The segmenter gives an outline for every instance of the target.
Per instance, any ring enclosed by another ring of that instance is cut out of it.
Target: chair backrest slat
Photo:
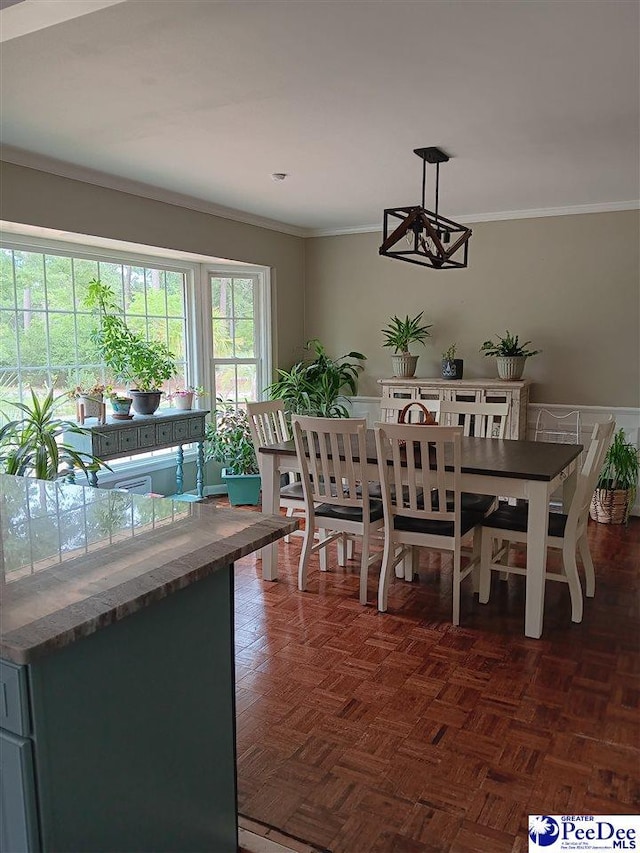
[[[486,438],[505,438],[509,417],[510,405],[509,401],[502,403],[492,403],[469,401],[441,401],[440,406],[440,424],[444,426],[462,426],[464,436],[472,436]]]
[[[593,429],[589,446],[584,454],[584,460],[581,470],[578,475],[575,492],[569,509],[565,537],[568,531],[581,527],[586,521],[591,499],[602,465],[605,453],[610,443],[615,427],[615,420],[610,420],[605,422],[596,424]]]
[[[455,529],[459,531],[460,507],[460,445],[462,428],[416,425],[376,423],[375,430],[379,469],[385,512],[391,515],[401,514],[406,516],[428,520],[456,522]]]
[[[363,474],[363,467],[366,463],[366,419],[356,418],[349,419],[294,416],[292,422],[296,451],[300,466],[307,505],[315,503],[325,503],[362,508],[369,503],[366,478]]]
[[[280,400],[261,402],[247,402],[246,406],[251,434],[259,465],[261,464],[262,456],[258,451],[260,447],[286,442],[291,439],[291,434],[286,420],[284,402]]]

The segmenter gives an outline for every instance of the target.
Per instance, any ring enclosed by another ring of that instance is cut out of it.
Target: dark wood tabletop
[[[510,440],[463,437],[461,441],[462,472],[471,474],[529,480],[550,481],[559,475],[582,451],[582,445]],[[279,444],[261,447],[260,453],[296,457],[294,440]],[[369,429],[367,433],[367,462],[373,465],[377,464],[374,430]]]

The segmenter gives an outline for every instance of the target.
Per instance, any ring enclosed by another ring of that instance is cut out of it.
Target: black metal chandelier
[[[468,261],[468,242],[472,233],[470,229],[439,214],[439,169],[440,163],[448,162],[449,158],[443,151],[436,147],[427,147],[413,150],[423,161],[422,190],[422,206],[412,206],[384,209],[383,241],[378,254],[437,269],[466,268]],[[426,163],[436,164],[435,203],[435,213],[425,208],[426,181]]]

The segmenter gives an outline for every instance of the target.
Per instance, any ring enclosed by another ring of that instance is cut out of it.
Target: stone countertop
[[[22,665],[90,634],[233,563],[237,559],[279,539],[299,526],[297,520],[232,509],[222,509],[203,503],[190,503],[0,474],[0,657]]]

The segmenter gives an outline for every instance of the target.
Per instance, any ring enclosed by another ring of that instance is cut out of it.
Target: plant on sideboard
[[[463,378],[463,359],[456,359],[456,344],[452,343],[442,354],[441,371],[443,379],[458,380]]]
[[[176,358],[163,341],[149,341],[141,334],[130,329],[125,320],[112,288],[95,278],[88,285],[85,305],[95,310],[99,319],[99,327],[92,332],[92,337],[106,365],[113,373],[115,378],[126,383],[134,401],[134,409],[140,414],[152,414],[159,407],[163,383],[177,374]]]
[[[513,335],[507,330],[504,336],[497,335],[495,340],[486,340],[479,349],[486,357],[496,357],[498,374],[499,378],[507,380],[519,380],[522,376],[527,359],[538,354],[542,351],[526,349],[531,343],[530,339],[520,344],[519,335]]]
[[[405,378],[412,377],[415,373],[418,357],[410,353],[409,346],[413,342],[425,345],[427,339],[430,335],[431,324],[424,324],[422,320],[424,312],[420,313],[411,319],[407,314],[404,320],[395,315],[391,317],[387,326],[381,330],[385,340],[383,346],[393,348],[392,367],[394,376]]]

